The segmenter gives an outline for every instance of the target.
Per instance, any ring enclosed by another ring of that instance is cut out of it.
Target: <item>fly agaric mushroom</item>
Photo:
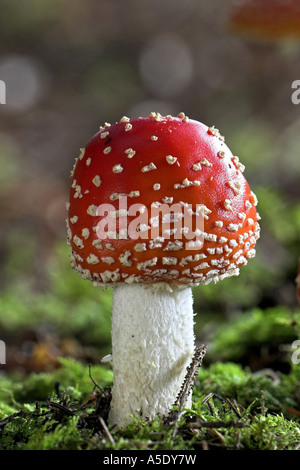
[[[300,36],[300,5],[299,0],[243,0],[235,5],[232,10],[229,21],[230,27],[234,32],[250,35],[257,38],[268,39],[275,39]]]
[[[182,113],[175,117],[151,113],[148,118],[130,119],[126,117],[112,125],[106,123],[81,152],[75,163],[68,207],[68,237],[72,250],[71,257],[72,265],[84,279],[88,279],[97,285],[113,287],[112,330],[112,361],[114,381],[109,422],[121,427],[127,424],[129,415],[141,415],[144,420],[166,415],[174,403],[194,353],[193,310],[192,287],[239,274],[239,268],[255,255],[255,245],[259,235],[258,214],[256,210],[257,201],[243,175],[244,167],[230,151],[217,129],[189,119]],[[202,227],[193,228],[189,216],[201,213]],[[186,406],[192,403],[189,395]]]

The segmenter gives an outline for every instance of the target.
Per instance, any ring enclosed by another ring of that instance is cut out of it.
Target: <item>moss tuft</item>
[[[136,417],[125,429],[116,430],[106,425],[110,399],[110,386],[112,382],[112,372],[101,366],[93,366],[92,371],[86,366],[72,359],[60,359],[61,367],[52,373],[42,374],[33,373],[22,380],[15,377],[3,379],[0,395],[0,449],[45,450],[49,449],[72,450],[102,449],[113,450],[169,450],[230,449],[291,450],[298,448],[300,444],[299,417],[300,399],[299,395],[300,369],[295,365],[288,374],[278,374],[278,380],[243,369],[240,365],[232,363],[216,363],[208,367],[201,368],[195,381],[192,408],[186,410],[178,423],[169,423],[159,418],[147,423]]]

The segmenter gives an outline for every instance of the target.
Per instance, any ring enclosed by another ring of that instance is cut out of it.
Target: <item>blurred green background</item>
[[[0,0],[0,79],[6,82],[6,105],[0,105],[0,338],[6,343],[7,365],[0,366],[3,374],[10,371],[49,371],[56,367],[58,356],[71,356],[87,362],[99,362],[101,357],[110,352],[110,327],[111,289],[104,291],[81,279],[70,267],[66,237],[65,221],[71,169],[79,151],[104,122],[117,122],[124,114],[132,118],[147,115],[152,111],[175,115],[182,111],[192,118],[218,128],[232,151],[246,167],[245,176],[259,200],[258,210],[261,216],[261,237],[257,245],[257,256],[242,269],[239,277],[194,289],[197,342],[206,341],[210,346],[206,361],[235,360],[255,370],[267,367],[288,368],[291,342],[300,337],[295,282],[300,251],[300,107],[291,102],[291,83],[300,77],[300,40],[264,42],[236,35],[230,29],[228,20],[233,2],[228,0],[213,2],[206,0],[126,0]]]

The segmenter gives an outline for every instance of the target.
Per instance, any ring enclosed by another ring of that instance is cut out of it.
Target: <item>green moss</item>
[[[298,366],[293,366],[289,374],[278,373],[278,380],[276,381],[265,375],[252,373],[248,370],[243,369],[241,365],[233,363],[224,363],[218,362],[207,368],[200,369],[199,374],[200,387],[195,387],[194,394],[197,396],[199,392],[207,394],[213,392],[224,397],[230,397],[237,400],[243,407],[247,408],[251,405],[258,412],[261,406],[262,392],[263,391],[264,406],[271,410],[276,412],[287,409],[289,407],[298,409],[300,404],[300,399],[298,389],[300,382],[300,370]]]
[[[211,360],[239,361],[248,354],[250,350],[259,349],[267,345],[270,350],[274,346],[278,351],[279,345],[285,344],[291,344],[293,340],[298,338],[300,331],[300,310],[293,311],[283,306],[269,308],[264,310],[257,308],[247,312],[241,313],[221,324],[213,334],[212,344],[208,351],[208,355]]]
[[[66,423],[62,424],[57,424],[55,420],[47,422],[40,427],[34,429],[24,447],[27,450],[80,450],[89,448],[88,440],[91,434],[89,431],[79,431],[78,426],[77,428],[78,417],[73,417],[68,419]]]
[[[294,450],[299,445],[300,439],[299,424],[294,422],[289,421],[282,415],[270,415],[264,416],[255,417],[248,432],[245,433],[244,440],[245,444],[249,449],[268,450]]]
[[[70,399],[82,399],[91,392],[91,380],[88,367],[70,358],[61,358],[59,361],[62,366],[52,373],[45,373],[31,374],[25,377],[19,376],[15,374],[9,379],[1,379],[0,397],[0,401],[12,405],[18,405],[38,401],[44,401],[55,392],[56,384],[61,384],[62,389],[66,391]],[[100,366],[93,366],[92,370],[93,378],[104,386],[111,384],[112,380],[112,371],[106,369]]]
[[[79,338],[83,344],[96,345],[102,344],[104,348],[110,345],[110,335],[112,292],[111,288],[105,291],[100,288],[95,288],[90,281],[84,281],[75,271],[70,268],[69,250],[65,242],[57,245],[55,256],[48,261],[48,286],[46,292],[41,291],[37,292],[30,288],[27,284],[15,282],[0,294],[0,328],[2,333],[15,336],[25,330],[42,328],[46,324],[48,329],[56,331],[60,337],[65,336]]]
[[[300,407],[299,391],[300,375],[299,367],[294,366],[288,375],[281,374],[278,384],[268,377],[256,375],[234,363],[216,363],[208,367],[201,368],[194,387],[192,408],[188,410],[176,425],[167,423],[158,418],[149,423],[136,418],[123,430],[110,429],[107,434],[100,424],[96,403],[102,393],[100,387],[107,388],[112,382],[112,375],[110,371],[101,366],[93,366],[92,371],[93,380],[99,385],[96,387],[90,376],[89,368],[76,361],[63,359],[60,368],[53,373],[43,374],[31,374],[23,380],[14,377],[1,379],[0,410],[0,449],[61,449],[68,450],[107,449],[126,450],[130,449],[189,450],[202,448],[251,449],[273,450],[278,449],[294,449],[300,444],[299,423],[299,416],[293,412]],[[60,383],[60,396],[57,395],[57,382]]]
[[[215,314],[216,321],[208,321],[205,332],[211,331],[208,351],[204,363],[195,381],[192,406],[175,426],[158,419],[150,423],[135,419],[126,429],[105,431],[99,420],[100,415],[105,419],[105,407],[99,411],[97,405],[101,392],[91,380],[88,366],[73,359],[60,358],[58,368],[53,371],[23,375],[8,372],[0,377],[0,449],[118,449],[169,449],[295,449],[299,446],[300,368],[290,363],[290,355],[285,353],[284,362],[288,367],[273,370],[273,379],[263,372],[251,373],[249,357],[253,350],[261,351],[267,348],[277,350],[299,338],[300,312],[284,306],[265,309],[255,308],[243,313],[239,308],[229,309],[240,313],[220,320],[217,306],[250,305],[275,279],[280,280],[280,274],[268,274],[259,256],[237,279],[228,279],[217,285],[194,288],[195,305],[203,301]],[[48,263],[48,286],[46,291],[40,290],[36,292],[25,283],[14,283],[15,292],[7,286],[0,297],[0,329],[12,338],[31,327],[36,332],[43,324],[63,336],[79,338],[80,344],[96,344],[100,355],[110,343],[111,290],[103,291],[94,287],[71,270],[65,245],[58,244],[56,255]],[[92,370],[93,379],[107,392],[113,380],[112,371],[94,364]],[[291,229],[288,241],[293,251],[297,232]],[[279,231],[276,235],[279,241],[282,235]]]

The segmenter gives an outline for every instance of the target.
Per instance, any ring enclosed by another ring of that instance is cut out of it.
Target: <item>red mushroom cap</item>
[[[257,201],[242,173],[244,169],[237,156],[233,156],[217,129],[189,119],[182,113],[175,117],[152,113],[148,118],[131,119],[123,117],[120,122],[112,125],[106,124],[89,142],[76,161],[72,175],[68,220],[68,236],[72,251],[71,257],[73,267],[85,278],[101,284],[117,284],[121,282],[160,283],[191,285],[206,284],[238,273],[239,267],[246,264],[248,259],[255,255],[255,245],[259,235],[258,214],[256,210]],[[172,207],[175,203],[176,210],[169,220],[180,220],[180,225],[169,225],[170,229],[164,229],[162,216],[153,217],[153,210],[163,206]],[[187,228],[186,215],[199,213],[200,205],[203,225],[202,230]],[[99,228],[108,215],[115,223],[115,230],[106,232],[109,236],[105,239]],[[134,223],[136,237],[129,235],[123,225],[124,218]],[[191,233],[200,234],[204,244],[191,238]],[[144,210],[130,212],[133,203]],[[120,203],[125,197],[128,207],[120,209]],[[159,230],[154,237],[151,229]],[[112,210],[104,212],[107,207]]]
[[[231,29],[238,33],[247,34],[257,38],[268,39],[273,39],[289,37],[300,37],[300,5],[299,0],[243,0],[234,6],[229,19]]]

